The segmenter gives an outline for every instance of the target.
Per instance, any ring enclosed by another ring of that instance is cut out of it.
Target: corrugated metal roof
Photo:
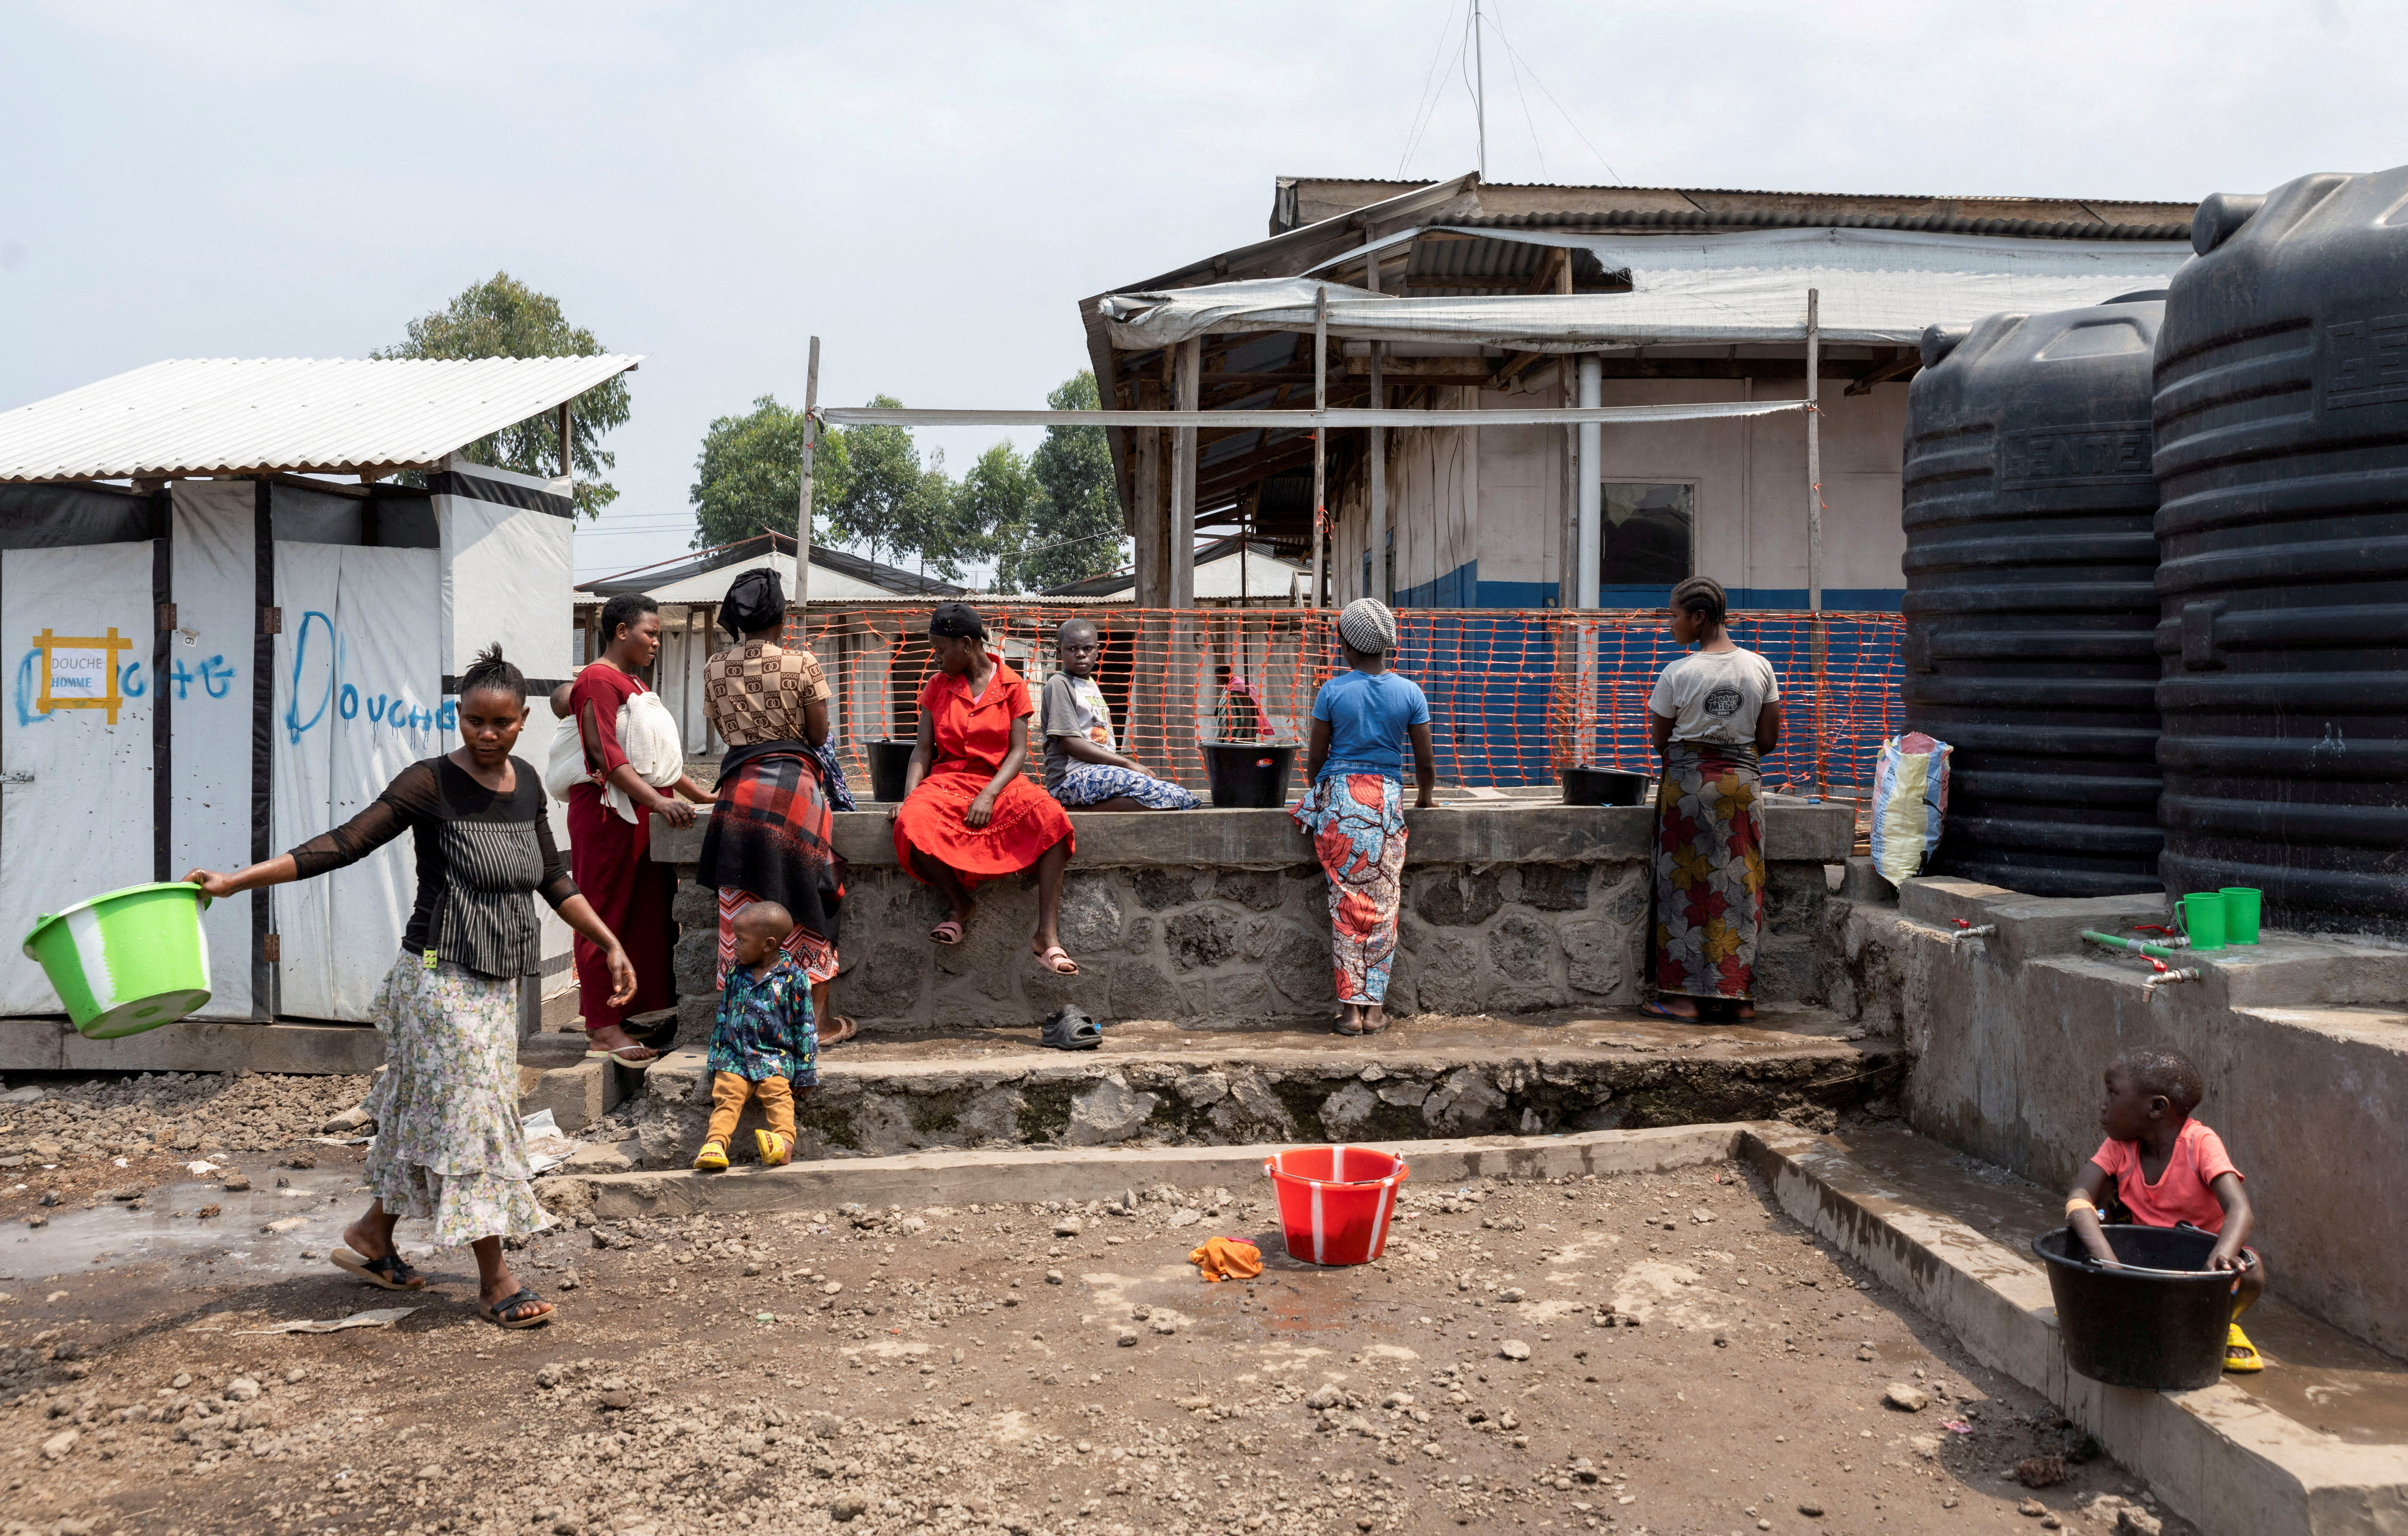
[[[292,472],[347,473],[433,465],[455,449],[557,407],[637,365],[638,355],[454,360],[188,359],[160,362],[0,414],[0,482]]]

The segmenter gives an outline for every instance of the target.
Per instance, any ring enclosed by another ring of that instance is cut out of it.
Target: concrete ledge
[[[1264,1161],[1289,1142],[1240,1146],[915,1154],[703,1174],[685,1170],[546,1178],[537,1187],[553,1211],[591,1209],[597,1217],[823,1209],[848,1203],[912,1205],[1108,1198],[1134,1184],[1171,1184],[1184,1187],[1249,1185],[1261,1179]],[[1523,1177],[1665,1171],[1733,1156],[1742,1127],[1723,1124],[1639,1130],[1611,1130],[1541,1139],[1501,1137],[1364,1143],[1404,1156],[1414,1182],[1440,1184],[1504,1172]]]
[[[2277,1531],[2327,1536],[2398,1536],[2408,1529],[2408,1446],[2343,1442],[2284,1414],[2261,1393],[2227,1383],[2192,1392],[2161,1393],[2104,1386],[2067,1370],[2047,1280],[2035,1260],[1859,1166],[1839,1143],[1784,1126],[1756,1124],[1744,1127],[1739,1154],[1765,1178],[1786,1213],[1845,1250],[1928,1316],[1952,1330],[1976,1357],[2043,1394],[2096,1437],[2124,1464],[2147,1478],[2208,1536],[2259,1536]],[[2278,1359],[2267,1376],[2290,1368]]]
[[[533,1071],[534,1082],[521,1090],[519,1111],[522,1117],[551,1109],[561,1130],[573,1135],[614,1108],[630,1095],[630,1078],[640,1087],[641,1072],[610,1062],[589,1058],[568,1066]],[[522,1084],[530,1075],[523,1068]]]
[[[1646,857],[1656,813],[1652,807],[1570,807],[1558,803],[1505,801],[1408,811],[1412,862],[1485,865],[1526,863],[1577,864],[1640,861]],[[1203,867],[1260,870],[1312,862],[1311,848],[1284,810],[1207,811],[1159,814],[1071,813],[1079,866],[1089,868]],[[1852,808],[1771,796],[1764,807],[1767,860],[1841,864],[1848,858],[1855,836]],[[836,851],[856,868],[895,866],[891,825],[883,810],[838,813],[833,819]],[[691,866],[698,861],[704,824],[679,830],[655,818],[651,834],[652,855],[658,862]]]
[[[383,1061],[383,1036],[373,1027],[358,1026],[187,1021],[116,1040],[91,1041],[76,1033],[64,1018],[0,1019],[0,1070],[90,1070],[255,1072],[287,1074],[357,1074],[374,1071]]]

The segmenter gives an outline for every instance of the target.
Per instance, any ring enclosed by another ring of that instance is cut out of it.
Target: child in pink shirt
[[[2096,1261],[2111,1267],[2118,1263],[2101,1227],[2100,1204],[2136,1225],[2169,1228],[2184,1222],[2220,1238],[2208,1257],[2208,1268],[2236,1271],[2235,1297],[2225,1370],[2239,1372],[2261,1371],[2263,1361],[2236,1321],[2264,1290],[2266,1270],[2262,1258],[2244,1243],[2255,1219],[2240,1173],[2215,1132],[2189,1116],[2205,1092],[2200,1073],[2185,1057],[2170,1052],[2135,1051],[2119,1055],[2106,1069],[2100,1121],[2106,1139],[2082,1170],[2065,1208],[2069,1225]]]

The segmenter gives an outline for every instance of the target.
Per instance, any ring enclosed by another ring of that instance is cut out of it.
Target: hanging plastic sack
[[[1881,877],[1894,885],[1919,873],[1941,837],[1945,814],[1951,746],[1919,732],[1911,732],[1883,742],[1876,774],[1870,822],[1870,854]]]

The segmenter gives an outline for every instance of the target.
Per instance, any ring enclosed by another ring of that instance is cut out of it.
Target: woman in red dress
[[[1039,877],[1039,918],[1030,946],[1041,965],[1061,975],[1076,975],[1079,969],[1059,944],[1057,920],[1062,872],[1074,850],[1073,828],[1057,801],[1021,775],[1027,754],[1031,704],[1025,681],[987,646],[982,619],[966,604],[945,603],[936,608],[928,629],[937,670],[919,694],[918,740],[907,772],[905,798],[890,812],[897,858],[913,876],[942,893],[952,914],[929,933],[940,944],[959,944],[975,906],[969,891],[977,883],[1036,867]]]
[[[640,594],[621,594],[605,604],[599,621],[607,645],[600,658],[583,668],[569,687],[567,703],[578,723],[590,779],[572,791],[567,814],[573,878],[636,966],[638,986],[632,998],[614,1003],[608,958],[596,945],[580,936],[573,950],[589,1046],[634,1065],[659,1055],[626,1033],[623,1023],[631,1016],[676,1006],[671,963],[673,870],[650,857],[650,821],[655,813],[681,828],[696,819],[693,802],[710,803],[711,797],[682,776],[666,794],[647,782],[623,752],[616,730],[621,708],[630,696],[646,691],[638,673],[652,663],[661,645],[657,602]],[[604,800],[604,784],[622,789],[636,811],[633,823],[623,818]]]

